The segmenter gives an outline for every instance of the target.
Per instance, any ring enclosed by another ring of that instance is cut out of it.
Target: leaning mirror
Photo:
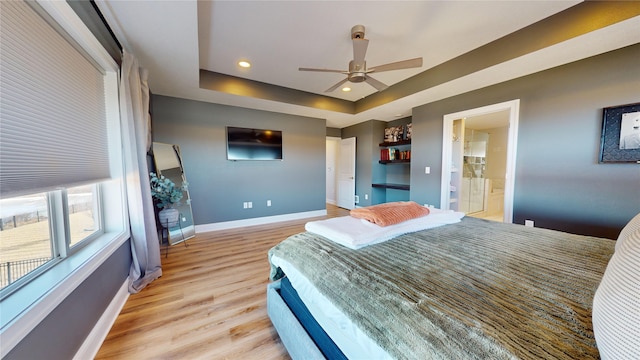
[[[162,212],[158,216],[161,227],[163,232],[162,237],[166,236],[168,243],[172,245],[179,243],[195,236],[195,229],[191,206],[191,201],[188,189],[186,186],[187,182],[183,166],[180,150],[178,145],[153,142],[153,152],[157,176],[160,178],[163,176],[175,184],[177,191],[182,193],[181,199],[166,206],[161,206],[165,209],[175,209],[172,211]]]

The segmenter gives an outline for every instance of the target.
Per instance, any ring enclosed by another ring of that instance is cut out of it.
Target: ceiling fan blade
[[[353,57],[354,63],[359,63],[364,62],[367,49],[369,41],[368,39],[363,39],[355,38],[357,39],[353,39]]]
[[[348,78],[345,78],[345,79],[339,82],[328,89],[324,91],[327,93],[331,92],[335,90],[342,85],[348,81]]]
[[[328,72],[339,73],[348,74],[348,71],[344,70],[327,69],[313,68],[299,68],[299,71],[303,71],[322,72]]]
[[[421,67],[424,60],[420,57],[421,58],[417,58],[406,60],[390,63],[374,67],[369,68],[367,72],[380,72],[387,71],[404,69],[411,68]]]
[[[388,86],[381,82],[367,75],[365,79],[365,83],[366,82],[375,88],[379,91],[385,90]]]

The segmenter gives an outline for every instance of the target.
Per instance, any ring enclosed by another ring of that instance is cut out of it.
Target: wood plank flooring
[[[267,250],[292,234],[304,231],[304,223],[322,218],[313,218],[244,228],[203,233],[187,241],[188,247],[178,244],[170,247],[167,258],[162,248],[163,275],[140,292],[130,296],[95,359],[290,359],[269,319],[266,310],[266,286],[268,282],[269,266],[267,258]],[[348,215],[348,211],[328,204],[326,218]]]

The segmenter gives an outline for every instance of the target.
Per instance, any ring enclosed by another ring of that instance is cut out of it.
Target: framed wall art
[[[636,162],[640,163],[640,103],[630,104],[604,108],[603,111],[603,120],[599,161],[601,163],[613,162],[617,163],[632,162]]]

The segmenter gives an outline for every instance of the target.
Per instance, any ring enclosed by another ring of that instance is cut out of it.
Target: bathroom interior
[[[453,169],[451,179],[451,201],[450,208],[464,213],[469,216],[498,221],[503,221],[504,213],[504,196],[507,154],[508,130],[508,115],[499,112],[485,115],[461,119],[454,122],[452,157]]]

